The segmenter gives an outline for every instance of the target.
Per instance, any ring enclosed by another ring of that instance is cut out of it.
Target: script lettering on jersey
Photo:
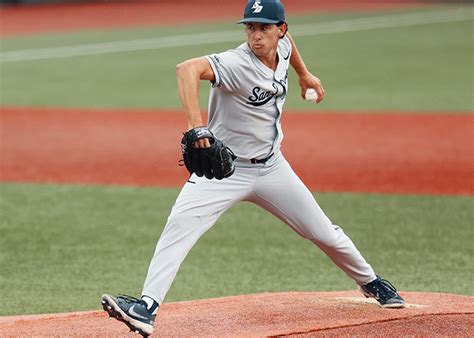
[[[278,93],[278,89],[275,83],[272,84],[276,92],[267,91],[263,91],[259,86],[253,88],[252,92],[252,96],[248,97],[249,101],[245,102],[248,104],[255,106],[261,106],[267,103]]]

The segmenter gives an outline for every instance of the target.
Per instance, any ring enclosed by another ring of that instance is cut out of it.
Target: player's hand
[[[208,148],[211,146],[210,142],[208,138],[201,138],[203,139],[199,139],[193,143],[192,144],[194,148]],[[195,128],[199,128],[202,127],[202,124],[199,124],[195,126],[191,125],[193,124],[188,124],[188,131],[189,131]]]
[[[204,176],[208,179],[215,179],[220,180],[228,177],[233,174],[235,167],[233,162],[236,158],[233,152],[214,136],[207,126],[202,126],[191,129],[184,133],[181,142],[181,149],[183,157],[181,165],[185,165],[190,174],[195,173],[199,178]]]
[[[301,95],[304,100],[305,98],[305,94],[307,89],[311,88],[315,89],[318,95],[318,100],[317,98],[316,103],[320,103],[324,98],[325,92],[322,83],[320,79],[309,72],[307,72],[307,73],[299,77],[299,84],[301,88]]]
[[[203,138],[205,139],[200,139],[193,143],[193,147],[196,148],[209,148],[211,145],[208,138]]]

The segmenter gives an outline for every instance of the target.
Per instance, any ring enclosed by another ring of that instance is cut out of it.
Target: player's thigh
[[[251,177],[247,173],[237,172],[230,177],[222,180],[210,179],[193,175],[183,187],[172,209],[171,215],[182,214],[190,214],[197,217],[204,218],[216,214],[220,214],[236,203],[244,199],[249,192],[252,184]]]
[[[333,237],[334,227],[329,219],[320,207],[307,187],[295,173],[285,159],[282,159],[275,168],[259,180],[255,190],[256,197],[254,202],[266,209],[290,226],[302,236],[308,238],[318,238],[324,241],[330,240]]]

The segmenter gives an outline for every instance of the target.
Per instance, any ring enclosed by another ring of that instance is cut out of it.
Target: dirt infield
[[[297,337],[346,335],[404,336],[412,335],[421,336],[472,336],[474,332],[474,297],[447,294],[429,293],[401,292],[407,302],[407,308],[392,310],[379,308],[374,300],[363,298],[358,291],[339,292],[304,292],[268,293],[164,304],[160,309],[155,326],[156,336],[299,336]],[[60,336],[65,335],[73,337],[86,336],[134,336],[125,325],[107,317],[107,313],[100,311],[85,312],[53,315],[6,317],[0,317],[0,333],[5,335],[26,336]]]
[[[467,114],[362,114],[328,113],[319,114],[285,113],[283,120],[284,133],[283,152],[296,171],[311,190],[320,191],[474,195],[474,148],[471,141],[474,130],[474,116]],[[183,113],[150,111],[109,111],[69,109],[11,108],[0,108],[2,126],[0,140],[0,182],[35,182],[95,184],[121,184],[125,185],[179,187],[187,180],[187,171],[178,165],[180,154],[179,142],[185,122]]]
[[[225,6],[219,6],[215,0],[185,0],[175,1],[171,0],[149,1],[143,1],[102,2],[29,6],[0,7],[0,37],[41,34],[51,32],[63,32],[90,29],[98,30],[133,27],[155,26],[171,24],[204,22],[220,20],[238,20],[243,10],[244,0],[225,0]],[[421,6],[423,2],[414,0],[379,0],[375,1],[367,0],[358,1],[342,0],[323,1],[318,0],[285,1],[287,12],[291,14],[302,13],[309,11],[360,10],[369,10],[392,9],[411,6]]]

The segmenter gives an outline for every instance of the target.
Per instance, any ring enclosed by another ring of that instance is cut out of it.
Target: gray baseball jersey
[[[228,146],[239,157],[244,159],[263,158],[278,151],[283,137],[280,123],[280,119],[288,88],[288,71],[291,52],[291,43],[287,37],[279,40],[277,52],[279,57],[278,68],[274,71],[262,63],[245,43],[234,49],[221,53],[207,56],[216,78],[212,85],[209,101],[209,126],[211,131]]]

